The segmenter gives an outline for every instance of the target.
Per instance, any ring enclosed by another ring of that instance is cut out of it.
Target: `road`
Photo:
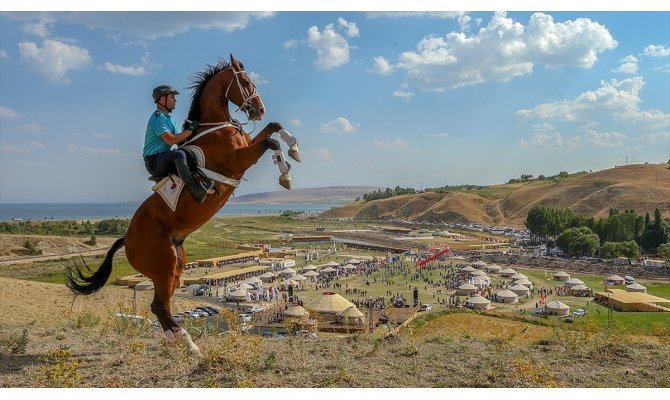
[[[8,259],[0,261],[0,266],[15,264],[20,264],[51,260],[66,259],[79,256],[88,256],[101,255],[106,254],[110,247],[103,247],[95,249],[79,252],[75,252],[59,254],[32,256],[23,257]]]

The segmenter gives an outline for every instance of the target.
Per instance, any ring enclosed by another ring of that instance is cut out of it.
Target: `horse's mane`
[[[207,65],[204,71],[197,73],[191,79],[192,84],[187,87],[193,90],[191,97],[191,103],[187,118],[192,121],[199,121],[201,112],[200,107],[200,99],[204,88],[212,77],[223,70],[229,67],[229,63],[222,59],[215,65]]]

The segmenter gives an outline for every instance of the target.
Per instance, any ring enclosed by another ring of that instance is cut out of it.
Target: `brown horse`
[[[201,126],[188,143],[200,148],[205,157],[205,168],[223,177],[216,182],[216,193],[211,195],[201,205],[187,189],[183,191],[174,213],[156,192],[150,196],[139,207],[132,218],[125,236],[117,240],[110,249],[98,270],[87,277],[79,266],[72,266],[67,271],[67,285],[75,294],[93,294],[103,287],[111,274],[113,256],[118,249],[125,245],[127,259],[133,268],[153,281],[156,293],[150,307],[168,337],[184,337],[192,354],[200,356],[200,351],[185,330],[178,325],[172,317],[170,300],[179,283],[186,261],[184,242],[187,236],[205,223],[221,209],[230,197],[246,170],[253,166],[268,149],[280,151],[279,142],[269,136],[278,131],[285,132],[279,123],[271,122],[253,138],[240,128],[230,125],[231,118],[228,108],[228,102],[232,102],[245,112],[250,120],[260,120],[265,112],[264,105],[251,80],[244,70],[243,65],[231,55],[229,63],[221,62],[201,73],[194,79],[192,101],[188,116],[190,120],[201,121]],[[215,127],[205,129],[209,124]]]

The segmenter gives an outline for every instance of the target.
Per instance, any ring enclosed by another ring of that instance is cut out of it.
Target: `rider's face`
[[[166,108],[171,111],[175,109],[176,105],[176,98],[174,94],[170,94],[166,96]]]

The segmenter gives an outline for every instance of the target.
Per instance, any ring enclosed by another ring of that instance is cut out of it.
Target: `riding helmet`
[[[154,100],[155,101],[156,101],[161,97],[165,95],[173,94],[178,95],[179,93],[175,88],[169,85],[160,85],[153,89],[152,96]]]

